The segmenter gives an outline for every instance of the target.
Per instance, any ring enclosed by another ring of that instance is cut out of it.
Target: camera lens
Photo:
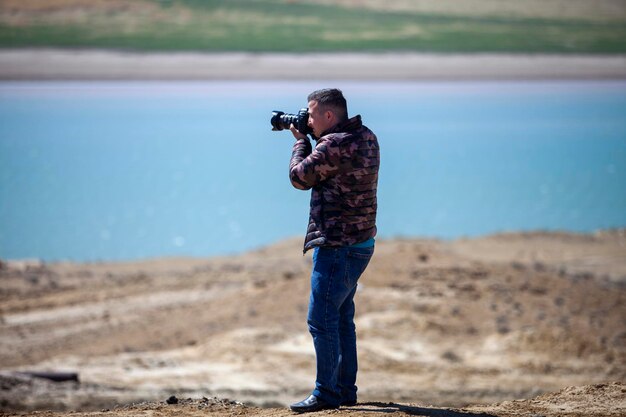
[[[308,110],[303,108],[297,114],[290,114],[274,110],[270,121],[272,126],[272,130],[275,131],[288,130],[292,123],[298,131],[305,134],[309,134],[313,132],[308,126]]]
[[[273,128],[272,130],[275,131],[279,131],[284,129],[281,125],[281,119],[284,114],[284,112],[280,111],[273,111],[272,114],[271,120],[271,124]]]

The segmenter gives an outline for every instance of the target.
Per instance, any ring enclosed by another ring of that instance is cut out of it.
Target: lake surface
[[[146,82],[0,83],[0,259],[31,258],[84,261],[132,259],[182,255],[205,256],[236,253],[294,236],[303,236],[307,225],[309,193],[292,188],[287,177],[292,141],[290,132],[272,132],[268,120],[273,109],[295,112],[306,105],[306,95],[315,88],[339,86],[348,99],[350,115],[361,114],[365,124],[378,135],[381,148],[378,227],[380,237],[413,236],[451,238],[482,235],[502,231],[549,230],[589,231],[626,225],[626,82],[340,82],[319,84],[311,82]]]

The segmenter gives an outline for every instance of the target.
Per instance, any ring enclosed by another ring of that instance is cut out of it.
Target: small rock
[[[511,267],[516,270],[521,271],[526,269],[525,265],[522,263],[517,261],[513,261],[512,263],[511,261]]]
[[[166,401],[166,403],[171,405],[172,404],[178,404],[178,398],[176,396],[172,395]]]

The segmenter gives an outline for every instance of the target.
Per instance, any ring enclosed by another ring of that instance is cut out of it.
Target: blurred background
[[[384,143],[380,182],[380,237],[421,236],[448,238],[535,229],[587,231],[626,225],[625,85],[626,7],[623,1],[364,1],[157,1],[5,0],[0,5],[0,42],[4,80],[0,88],[0,257],[13,259],[124,260],[176,255],[199,256],[236,253],[303,233],[308,196],[291,188],[286,177],[291,135],[269,131],[269,116],[274,108],[297,113],[310,91],[330,85],[344,89],[353,115],[359,113]]]
[[[256,405],[285,405],[311,388],[314,361],[305,322],[310,256],[300,256],[308,216],[309,194],[293,189],[287,176],[293,138],[289,132],[271,132],[271,110],[297,113],[312,90],[328,87],[343,89],[351,115],[361,114],[381,144],[377,252],[359,293],[364,313],[357,323],[362,341],[361,398],[457,406],[531,396],[571,384],[596,383],[626,379],[624,310],[626,267],[626,0],[309,0],[0,0],[0,373],[3,409],[94,409],[181,393],[191,396],[228,395]],[[78,371],[81,382],[40,382],[19,371]]]

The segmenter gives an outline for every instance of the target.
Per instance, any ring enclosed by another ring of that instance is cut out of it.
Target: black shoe
[[[339,407],[327,403],[321,399],[311,394],[308,398],[300,402],[292,404],[290,407],[292,411],[300,413],[310,412],[314,412],[322,410],[331,409],[335,409]]]
[[[354,400],[344,400],[339,404],[342,406],[348,406],[346,407],[355,406],[357,404],[357,400],[356,399]]]

